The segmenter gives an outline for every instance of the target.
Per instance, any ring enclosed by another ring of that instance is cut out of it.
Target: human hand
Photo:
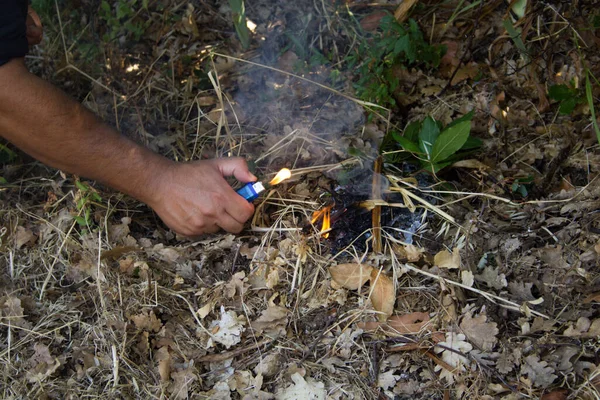
[[[224,178],[224,176],[233,176],[241,182],[250,182],[258,179],[249,171],[245,160],[241,158],[221,158],[217,159],[188,163],[170,164],[168,168],[159,175],[152,196],[153,200],[147,202],[156,212],[166,225],[181,235],[192,236],[208,233],[213,233],[223,229],[229,232],[238,233],[242,230],[245,222],[253,215],[254,206],[236,193]]]
[[[26,34],[27,40],[29,45],[35,45],[40,43],[42,39],[43,35],[43,30],[41,21],[37,13],[29,5],[28,9],[28,13],[26,23]]]

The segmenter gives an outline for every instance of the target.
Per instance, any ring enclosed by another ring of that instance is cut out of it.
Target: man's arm
[[[249,171],[244,160],[239,158],[221,159],[191,163],[175,163],[129,140],[102,122],[84,107],[50,84],[28,72],[22,59],[14,59],[0,67],[0,135],[6,138],[27,153],[50,166],[96,180],[132,196],[152,207],[166,224],[180,234],[191,236],[223,229],[233,232],[240,232],[244,223],[255,209],[231,188],[222,176],[235,176],[239,181],[246,182],[256,179]]]

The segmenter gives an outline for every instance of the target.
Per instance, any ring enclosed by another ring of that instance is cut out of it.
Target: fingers
[[[221,217],[218,224],[221,228],[228,232],[234,233],[238,233],[242,231],[244,227],[244,223],[238,221],[233,217],[225,212]]]
[[[241,182],[250,182],[258,180],[249,170],[246,162],[243,158],[235,157],[230,158],[224,158],[216,159],[212,160],[223,176],[233,176]]]

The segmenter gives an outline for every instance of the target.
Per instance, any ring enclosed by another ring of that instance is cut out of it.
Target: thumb
[[[257,180],[256,176],[255,176],[249,171],[248,166],[246,162],[243,158],[237,157],[230,158],[220,158],[212,160],[223,176],[234,176],[238,181],[243,182],[252,182]]]

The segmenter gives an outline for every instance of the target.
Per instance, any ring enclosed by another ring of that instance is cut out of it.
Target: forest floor
[[[255,203],[257,212],[240,236],[223,233],[191,239],[172,234],[147,206],[99,184],[46,167],[9,146],[2,150],[0,197],[0,397],[10,399],[150,398],[273,399],[599,399],[600,393],[600,152],[596,131],[600,89],[600,11],[589,1],[403,1],[364,2],[256,0],[246,3],[250,45],[244,49],[234,26],[230,2],[39,0],[33,2],[45,26],[45,39],[27,58],[30,70],[71,94],[125,135],[180,162],[232,155],[245,157],[265,183],[284,166],[292,171],[292,178],[268,189]],[[470,134],[470,148],[449,139],[445,147],[452,156],[428,164],[430,145],[420,137],[415,151],[405,142],[417,120],[417,129]],[[331,230],[322,233],[325,218],[331,217]],[[454,128],[442,128],[466,115]]]

